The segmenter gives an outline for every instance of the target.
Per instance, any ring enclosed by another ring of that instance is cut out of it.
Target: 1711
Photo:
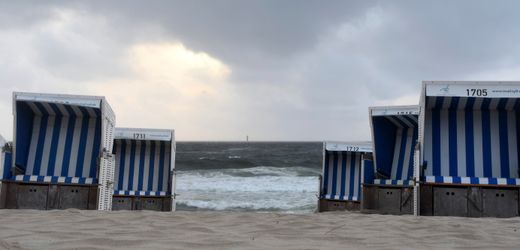
[[[147,139],[144,137],[146,137],[144,133],[134,133],[133,135],[134,139]]]

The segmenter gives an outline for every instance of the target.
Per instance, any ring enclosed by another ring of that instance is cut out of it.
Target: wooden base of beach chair
[[[363,185],[363,202],[361,211],[367,213],[392,214],[413,214],[413,189],[409,187],[391,186],[367,185]]]
[[[171,197],[146,197],[128,196],[124,196],[114,195],[112,204],[113,204],[112,210],[141,210],[164,211],[171,211],[171,204],[172,200]]]
[[[98,190],[96,185],[80,185],[33,183],[3,182],[1,191],[2,201],[0,204],[2,208],[17,209],[37,209],[41,210],[60,209],[67,209],[71,208],[82,209],[97,209],[97,198]]]
[[[319,207],[318,211],[320,212],[333,211],[358,211],[360,208],[360,204],[359,202],[347,201],[340,201],[334,200],[320,199],[318,208]]]
[[[482,188],[483,212],[483,217],[510,217],[519,216],[519,189],[506,189],[486,188]]]
[[[433,214],[440,216],[468,216],[468,209],[467,188],[436,187],[433,190]]]
[[[112,210],[116,211],[119,210],[134,210],[133,207],[133,197],[121,197],[117,196],[117,198],[114,194],[112,204]]]
[[[448,216],[481,217],[512,217],[519,216],[520,212],[519,195],[519,187],[494,187],[478,186],[456,185],[422,185],[420,189],[420,215]]]

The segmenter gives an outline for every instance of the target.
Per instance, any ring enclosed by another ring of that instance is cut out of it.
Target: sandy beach
[[[252,213],[189,212],[162,213],[158,212],[111,212],[68,210],[60,211],[0,210],[0,248],[7,249],[404,249],[498,249],[517,249],[520,236],[520,218],[504,219],[482,218],[428,217],[371,215],[353,212],[341,213],[300,214]]]

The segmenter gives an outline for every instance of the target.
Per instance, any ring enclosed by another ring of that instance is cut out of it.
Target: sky
[[[13,126],[12,91],[96,95],[105,96],[116,114],[116,126],[121,127],[164,128],[175,129],[177,140],[241,141],[249,136],[250,140],[272,141],[370,140],[368,106],[418,104],[422,80],[520,80],[520,1],[288,1],[271,0],[253,1],[55,1],[0,1],[0,134],[11,140]]]

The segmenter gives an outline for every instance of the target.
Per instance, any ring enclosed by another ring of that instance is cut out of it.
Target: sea
[[[322,165],[322,142],[177,142],[176,160],[177,178],[177,210],[200,211],[242,211],[292,213],[309,213],[316,211],[319,185],[319,177]]]

